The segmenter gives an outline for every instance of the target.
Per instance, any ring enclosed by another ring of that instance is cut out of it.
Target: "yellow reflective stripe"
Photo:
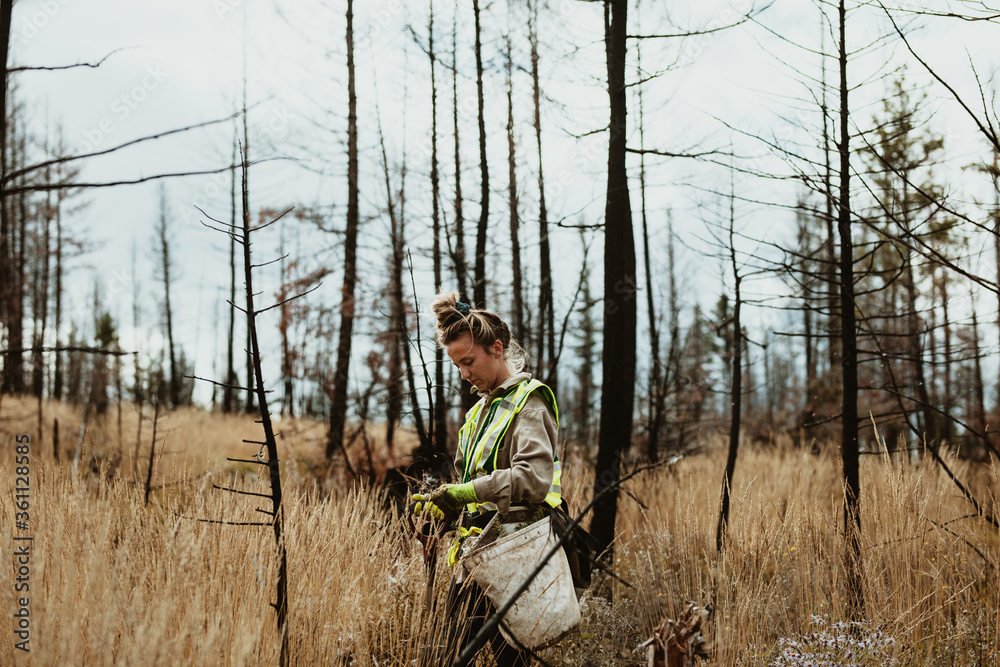
[[[538,390],[542,397],[552,410],[558,427],[559,419],[558,405],[551,389],[537,380],[531,379],[517,385],[509,391],[490,402],[480,401],[468,412],[465,423],[459,432],[459,446],[463,456],[462,482],[467,482],[477,477],[488,474],[497,469],[497,461],[503,440],[516,415],[520,413],[532,392]],[[544,502],[554,508],[561,504],[561,464],[553,450],[554,463],[552,483]],[[469,511],[497,509],[493,502],[481,503],[470,503],[467,507]],[[481,425],[477,423],[482,415],[485,422]]]
[[[561,463],[556,456],[554,461],[553,470],[553,479],[549,491],[544,500],[544,502],[554,509],[561,505]]]
[[[470,439],[474,432],[477,420],[482,407],[482,402],[477,402],[467,413],[465,423],[459,432],[459,447],[462,452],[463,458],[462,483],[466,482],[470,480],[470,470],[471,456],[472,452],[468,451]]]
[[[500,445],[515,416],[520,413],[533,390],[545,386],[537,380],[532,379],[518,385],[511,401],[506,401],[501,406],[506,410],[503,414],[501,419],[496,419],[501,430],[495,435],[491,451],[492,467],[488,469],[483,465],[482,470],[487,473],[497,469],[497,461],[500,450]]]
[[[492,457],[493,463],[492,469],[495,469],[496,452],[499,436],[506,431],[505,427],[509,422],[508,410],[498,409],[485,434],[481,436],[476,451],[476,464],[473,470],[478,474],[483,473],[488,474],[486,467]]]
[[[470,470],[470,479],[474,472],[477,477],[480,473],[487,474],[496,468],[496,459],[499,449],[498,445],[517,410],[516,400],[513,402],[507,399],[512,393],[516,396],[524,382],[502,395],[493,400],[486,416],[486,431],[473,435],[476,439],[475,448],[475,465]],[[491,458],[493,463],[491,468],[486,467]]]

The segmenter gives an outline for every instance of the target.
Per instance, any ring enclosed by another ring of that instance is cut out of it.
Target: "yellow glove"
[[[448,514],[455,516],[459,515],[466,506],[479,500],[472,481],[461,484],[444,484],[429,495],[428,499],[437,505]]]
[[[438,521],[444,520],[445,514],[441,509],[424,494],[413,494],[410,498],[414,501],[411,506],[413,515],[421,515],[426,512],[430,512],[432,518]]]
[[[457,535],[447,553],[447,563],[449,567],[453,567],[458,562],[463,544],[466,538],[472,535],[478,535],[482,533],[482,529],[474,526],[470,528],[460,527]]]

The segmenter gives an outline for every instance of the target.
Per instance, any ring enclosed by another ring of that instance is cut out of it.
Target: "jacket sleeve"
[[[558,431],[554,417],[544,400],[536,394],[532,394],[504,439],[509,439],[510,467],[496,470],[489,474],[475,479],[474,484],[478,500],[482,502],[494,502],[500,514],[506,514],[512,504],[523,502],[541,503],[550,489],[553,475],[554,450]]]

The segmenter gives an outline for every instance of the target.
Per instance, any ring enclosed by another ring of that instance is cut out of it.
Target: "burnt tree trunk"
[[[402,279],[403,245],[401,241],[401,225],[396,211],[384,138],[379,116],[378,121],[379,140],[382,156],[387,206],[390,223],[389,283],[388,289],[391,308],[388,317],[388,331],[386,337],[389,353],[386,408],[386,446],[391,459],[393,455],[396,428],[402,414],[403,385],[402,381],[403,365],[403,345],[407,345]],[[416,418],[420,416],[419,409],[414,411]]]
[[[506,133],[508,146],[508,187],[509,223],[511,246],[511,269],[513,300],[511,318],[512,330],[514,337],[525,340],[523,309],[523,303],[519,230],[520,223],[518,211],[519,207],[516,174],[516,151],[514,131],[512,67],[512,46],[509,34],[506,38],[507,111]]]
[[[862,581],[859,454],[858,431],[858,391],[857,348],[854,284],[854,251],[851,225],[849,120],[846,35],[846,13],[845,0],[839,0],[838,9],[839,41],[839,92],[840,96],[839,125],[840,134],[838,143],[839,163],[838,227],[840,246],[840,338],[842,357],[842,438],[841,449],[845,494],[843,519],[845,532],[848,615],[851,620],[860,621],[864,616],[864,603]]]
[[[244,153],[242,191],[243,195],[242,218],[242,242],[246,295],[247,326],[250,339],[250,352],[254,361],[255,387],[264,436],[271,491],[272,509],[270,513],[275,541],[278,564],[278,578],[276,584],[276,600],[273,606],[276,611],[278,632],[280,636],[280,666],[285,667],[289,664],[288,617],[288,586],[287,553],[284,537],[284,513],[278,453],[264,386],[261,365],[261,357],[255,319],[258,313],[253,301],[252,268],[250,244],[250,215],[246,177],[249,165]],[[348,47],[350,51],[350,8],[352,0],[348,0]]]
[[[533,91],[534,126],[537,148],[539,204],[539,265],[540,269],[539,292],[539,322],[537,336],[537,366],[539,374],[544,373],[545,382],[554,392],[558,393],[558,370],[556,364],[555,323],[552,273],[542,153],[538,40],[538,0],[534,0],[531,5],[529,17],[529,33],[531,68]]]
[[[62,279],[63,275],[62,262],[63,245],[62,224],[62,201],[63,195],[61,191],[58,196],[55,213],[56,233],[55,253],[54,322],[55,339],[56,347],[60,348],[62,314]],[[50,395],[56,401],[62,400],[63,382],[62,352],[57,349],[55,352],[53,376],[53,383]],[[136,275],[133,269],[133,277]]]
[[[486,148],[486,137],[484,107],[480,4],[479,0],[472,0],[475,18],[475,45],[478,115],[481,188],[481,211],[477,229],[476,252],[474,267],[473,296],[473,306],[483,308],[486,304],[486,269],[485,262],[489,212],[489,175]]]
[[[742,278],[737,263],[734,241],[734,225],[735,221],[734,206],[735,192],[733,192],[730,201],[729,242],[729,252],[734,280],[734,304],[732,318],[732,341],[730,404],[731,409],[728,452],[724,478],[721,491],[720,509],[716,537],[716,548],[720,553],[724,548],[730,508],[731,488],[739,447],[739,437],[741,425],[742,387],[742,375],[741,371],[743,342],[743,333],[741,323],[741,309],[742,305],[741,282]]]
[[[457,0],[453,16],[452,37],[452,112],[454,147],[455,196],[454,209],[455,220],[454,225],[455,240],[453,261],[458,290],[462,297],[467,299],[467,271],[465,253],[465,243],[463,201],[461,182],[460,136],[458,112],[459,108],[457,78],[457,27],[458,5]]]
[[[439,208],[440,184],[437,148],[437,100],[436,77],[436,57],[434,47],[434,15],[433,0],[430,3],[428,54],[430,60],[432,125],[431,136],[431,174],[433,245],[433,268],[435,289],[439,289],[443,283],[443,277],[441,239],[441,217]],[[444,353],[440,346],[435,346],[434,366],[435,370],[434,378],[435,386],[432,425],[434,446],[438,452],[447,452],[447,404],[445,400],[445,388]]]
[[[610,0],[605,5],[605,38],[609,100],[610,104],[608,175],[605,218],[604,279],[604,321],[602,371],[603,383],[600,411],[600,423],[594,497],[611,488],[594,506],[591,532],[598,544],[598,550],[613,563],[613,547],[618,500],[617,486],[622,459],[631,442],[636,354],[636,263],[626,165],[626,95],[625,78],[628,0]]]
[[[652,363],[649,380],[647,386],[649,410],[647,456],[651,462],[656,462],[659,457],[660,431],[663,419],[664,405],[664,395],[662,389],[662,369],[659,333],[655,305],[649,244],[649,233],[646,208],[645,154],[641,152],[639,173],[640,187],[643,255],[644,259],[647,315],[650,334],[650,356]],[[640,149],[645,149],[642,87],[638,88],[638,102]],[[641,49],[637,47],[637,67],[641,73]]]
[[[242,107],[243,151],[243,161],[249,164],[249,142],[247,97],[248,81],[246,69],[247,65],[247,46],[246,37],[244,37]],[[250,333],[248,329],[246,336],[245,352],[246,356],[246,411],[251,412],[255,411],[254,402],[254,372]],[[241,187],[244,191],[241,197],[245,206],[249,211],[249,203],[248,184],[249,174],[243,174],[241,183]],[[246,23],[246,16],[244,12],[244,24]],[[244,36],[247,30],[244,25]]]
[[[169,398],[171,407],[176,407],[180,402],[180,374],[177,365],[177,359],[173,331],[173,312],[171,304],[171,262],[169,242],[166,196],[165,188],[161,186],[160,193],[160,216],[157,228],[164,293],[164,310],[170,367],[169,378]]]
[[[7,67],[13,0],[0,0],[0,63],[3,67],[3,93],[0,97],[0,324],[10,328],[16,313],[13,307],[14,288],[13,261],[13,247],[11,243],[12,222],[8,214],[6,193],[3,188],[8,170],[7,153],[7,80],[8,72]],[[7,392],[13,389],[14,378],[21,355],[10,354],[4,361],[4,371],[0,380],[0,392]],[[7,346],[10,350],[15,348],[15,343],[8,334]],[[17,348],[23,347],[21,343],[16,343]]]
[[[335,453],[343,449],[343,439],[347,408],[347,392],[355,308],[357,238],[359,223],[357,107],[353,42],[353,0],[348,0],[346,16],[346,39],[348,82],[348,200],[344,241],[344,271],[341,310],[341,323],[338,342],[337,360],[332,393],[326,454],[327,458],[332,458]]]
[[[223,387],[223,396],[222,409],[224,413],[232,413],[235,409],[235,392],[234,388],[237,384],[237,378],[234,365],[235,323],[236,279],[236,243],[235,236],[230,236],[230,280],[229,303],[229,317],[227,337],[227,359],[225,387]],[[230,224],[234,230],[237,223],[237,176],[234,168],[231,175],[231,211]],[[234,136],[233,157],[232,161],[235,165],[238,154],[235,137]]]

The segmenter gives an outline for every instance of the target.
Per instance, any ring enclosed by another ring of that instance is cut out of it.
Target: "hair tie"
[[[457,301],[455,306],[459,313],[464,316],[468,316],[470,312],[470,308],[469,304],[459,301]]]

